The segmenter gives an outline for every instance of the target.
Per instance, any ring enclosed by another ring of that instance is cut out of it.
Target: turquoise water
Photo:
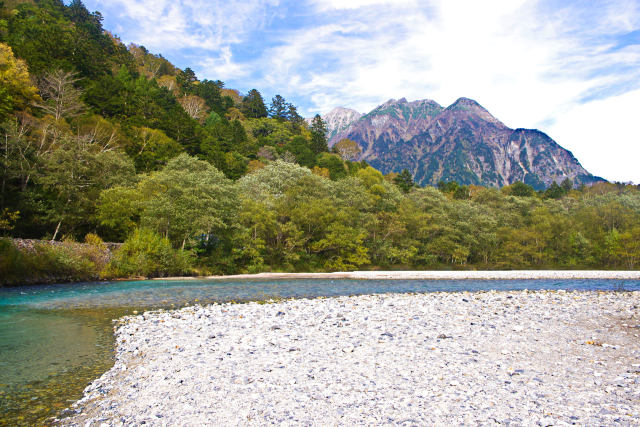
[[[176,307],[215,302],[261,300],[272,298],[290,298],[349,295],[395,292],[399,293],[412,292],[547,289],[620,291],[625,290],[640,290],[640,281],[633,280],[327,280],[306,280],[235,281],[145,281],[74,284],[0,289],[0,425],[26,425],[41,424],[80,397],[85,386],[113,364],[113,329],[112,320],[126,314],[147,309]]]

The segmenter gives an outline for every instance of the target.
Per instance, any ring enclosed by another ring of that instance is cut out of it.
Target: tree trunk
[[[56,229],[53,236],[51,240],[52,242],[55,241],[56,238],[60,228],[62,220],[60,220],[57,225]]]

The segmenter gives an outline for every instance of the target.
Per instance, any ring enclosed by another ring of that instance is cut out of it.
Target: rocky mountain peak
[[[459,97],[454,103],[450,105],[447,109],[464,109],[462,110],[469,109],[481,109],[486,111],[478,102],[472,99],[464,97]]]
[[[392,98],[383,103],[379,106],[376,108],[398,104],[408,103],[407,102],[406,98],[404,98],[404,97],[402,98],[397,100]]]
[[[577,184],[588,184],[602,180],[586,171],[569,151],[563,148],[545,134],[537,130],[511,129],[494,117],[475,100],[462,97],[446,108],[431,100],[426,99],[408,102],[405,98],[388,100],[365,115],[346,109],[335,109],[323,117],[328,122],[330,130],[328,134],[330,147],[344,137],[351,139],[362,147],[361,160],[365,160],[384,173],[399,172],[406,167],[411,172],[418,183],[435,185],[439,181],[455,180],[462,184],[479,184],[491,186],[501,186],[521,181],[540,189],[569,177]]]
[[[327,138],[330,140],[346,129],[353,123],[362,117],[362,114],[352,109],[341,107],[336,107],[329,112],[321,116],[327,126]],[[312,119],[306,119],[310,123]]]
[[[458,115],[465,118],[473,117],[482,119],[482,120],[493,124],[497,126],[506,128],[506,126],[492,115],[481,105],[476,101],[469,98],[461,97],[445,109],[445,112],[454,113],[460,113]]]

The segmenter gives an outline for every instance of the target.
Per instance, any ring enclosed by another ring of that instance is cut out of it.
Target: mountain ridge
[[[405,98],[390,99],[364,114],[342,107],[335,108],[327,116],[327,135],[330,147],[345,137],[359,144],[363,151],[358,160],[364,160],[384,173],[398,172],[406,168],[412,173],[416,182],[422,185],[434,185],[441,180],[447,181],[455,180],[462,184],[486,185],[499,187],[521,181],[540,189],[546,188],[553,182],[560,182],[567,178],[571,179],[576,185],[592,183],[605,180],[588,173],[571,152],[565,149],[545,133],[537,129],[509,128],[474,99],[462,97],[445,108],[431,99],[409,101]]]

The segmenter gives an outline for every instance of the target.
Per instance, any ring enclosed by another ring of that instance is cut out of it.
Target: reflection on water
[[[640,281],[600,280],[402,280],[283,280],[261,281],[205,281],[147,281],[79,284],[0,289],[0,425],[26,425],[41,424],[80,397],[85,386],[109,368],[113,362],[113,329],[112,320],[135,310],[178,307],[196,303],[204,304],[213,302],[259,300],[278,298],[350,295],[392,292],[471,291],[485,290],[552,289],[583,290],[640,290]]]

